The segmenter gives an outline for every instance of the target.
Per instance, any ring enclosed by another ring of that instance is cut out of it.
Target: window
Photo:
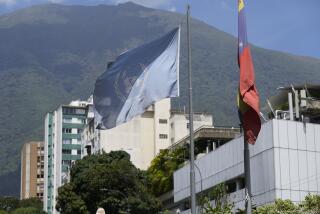
[[[64,139],[62,143],[65,144],[72,144],[72,140],[70,139]]]
[[[81,155],[81,150],[77,150],[77,155]]]
[[[70,128],[63,128],[62,132],[63,130],[63,133],[72,133],[72,129]]]
[[[71,108],[63,108],[63,114],[75,114],[75,109]]]
[[[70,166],[71,164],[71,160],[62,160],[62,165],[66,165]]]
[[[82,133],[82,129],[78,129],[77,132],[78,134]]]
[[[85,112],[86,114],[85,109],[76,109],[76,114],[85,114]]]
[[[167,124],[168,123],[167,119],[159,119],[159,123],[162,124]]]
[[[188,124],[186,126],[188,130],[190,127],[190,123],[186,123]]]
[[[62,152],[62,154],[71,154],[71,150],[63,149]]]
[[[72,118],[63,118],[63,122],[66,123],[72,123]]]
[[[159,134],[159,138],[162,139],[167,139],[168,137],[168,135],[166,134]]]

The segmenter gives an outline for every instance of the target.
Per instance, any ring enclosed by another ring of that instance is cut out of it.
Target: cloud
[[[8,5],[12,5],[16,3],[16,0],[0,0],[0,6],[1,4]]]
[[[172,3],[172,0],[112,0],[112,3],[116,4],[123,3],[130,1],[147,7],[154,8],[162,8],[171,6]],[[170,8],[171,9],[173,7],[170,7]]]

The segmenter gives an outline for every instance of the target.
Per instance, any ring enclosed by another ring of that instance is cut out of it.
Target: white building
[[[86,150],[89,148],[93,154],[102,150],[106,152],[121,150],[125,151],[131,156],[131,160],[135,166],[141,169],[147,169],[149,166],[152,160],[160,150],[168,148],[172,143],[185,136],[188,132],[188,120],[183,112],[171,112],[171,106],[170,99],[164,99],[154,104],[143,114],[135,118],[128,122],[108,130],[99,130],[95,129],[98,124],[95,120],[90,121],[84,130],[82,136],[84,155],[86,155]],[[195,124],[195,128],[205,125],[209,125],[212,126],[212,116],[207,114],[195,114],[196,121]]]
[[[44,210],[49,214],[53,214],[58,213],[55,208],[56,204],[56,199],[59,187],[68,182],[69,176],[69,171],[72,165],[73,161],[81,159],[81,137],[80,135],[86,123],[88,114],[88,105],[93,103],[91,100],[87,101],[73,101],[68,105],[63,105],[53,112],[47,113],[45,120],[45,129],[44,152],[44,195],[43,199],[44,205]]]
[[[276,198],[289,199],[295,202],[301,202],[308,193],[315,194],[320,194],[320,125],[287,120],[279,120],[275,119],[263,124],[260,134],[255,145],[250,147],[251,177],[253,204],[258,206],[274,202]],[[202,178],[197,170],[196,173],[196,191],[208,190],[220,183],[225,182],[228,186],[231,193],[230,198],[235,204],[236,208],[244,208],[244,188],[243,181],[244,176],[243,153],[243,137],[239,137],[221,146],[195,161],[195,162],[201,173]],[[184,205],[188,202],[190,194],[190,166],[186,165],[174,173],[174,202],[180,206],[180,210],[187,209]],[[190,213],[187,210],[181,213]]]

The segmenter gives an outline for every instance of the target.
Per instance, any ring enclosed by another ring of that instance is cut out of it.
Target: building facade
[[[144,170],[148,168],[154,157],[158,154],[160,150],[165,149],[170,147],[174,141],[184,137],[189,132],[188,119],[183,112],[171,111],[171,104],[170,99],[164,99],[149,107],[146,112],[126,123],[109,130],[99,130],[95,129],[98,125],[98,120],[95,118],[89,121],[82,134],[83,149],[83,153],[85,156],[90,149],[91,153],[96,153],[102,150],[106,152],[121,150],[125,151],[131,156],[131,160],[136,167]],[[208,125],[212,126],[212,116],[208,114],[197,113],[195,116],[198,120],[195,124],[195,128],[202,126]]]
[[[87,121],[88,109],[88,105],[91,104],[90,101],[73,101],[68,105],[63,105],[53,112],[47,113],[45,120],[45,130],[44,151],[45,155],[44,159],[45,165],[44,175],[45,179],[44,186],[44,210],[49,214],[59,213],[55,210],[57,193],[59,187],[68,182],[69,178],[70,169],[74,161],[81,159],[81,133]]]
[[[285,199],[289,199],[295,202],[301,202],[308,193],[315,194],[320,194],[320,124],[306,123],[295,121],[274,119],[263,124],[260,134],[255,145],[250,147],[251,177],[251,186],[253,198],[253,204],[259,206],[273,202],[278,198]],[[196,189],[198,193],[202,191],[208,191],[216,185],[223,182],[227,185],[230,194],[229,199],[235,203],[235,208],[239,208],[243,209],[245,201],[244,184],[243,145],[243,136],[228,142],[198,159],[195,162],[200,172],[196,171]],[[174,202],[179,209],[185,211],[180,213],[188,213],[188,202],[190,194],[190,186],[189,173],[190,168],[189,164],[174,172]]]
[[[30,142],[23,145],[21,153],[21,184],[20,199],[37,198],[43,201],[44,183],[44,142]]]

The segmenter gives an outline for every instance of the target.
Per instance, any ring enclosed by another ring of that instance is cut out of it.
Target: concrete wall
[[[170,119],[170,124],[171,128],[170,132],[171,144],[172,144],[180,140],[189,134],[189,128],[188,123],[189,125],[189,120],[184,113],[173,113]],[[194,130],[206,125],[208,126],[212,126],[213,125],[212,116],[213,115],[203,114],[194,114]]]
[[[121,150],[125,151],[130,154],[131,160],[135,166],[141,169],[147,169],[155,153],[154,126],[153,112],[147,112],[142,115],[126,123],[120,125],[112,129],[106,130],[100,130],[100,136],[101,148],[106,152]]]
[[[171,109],[170,99],[164,99],[154,104],[154,123],[155,131],[154,129],[155,149],[154,154],[159,154],[160,150],[168,148],[170,145],[170,107]]]

